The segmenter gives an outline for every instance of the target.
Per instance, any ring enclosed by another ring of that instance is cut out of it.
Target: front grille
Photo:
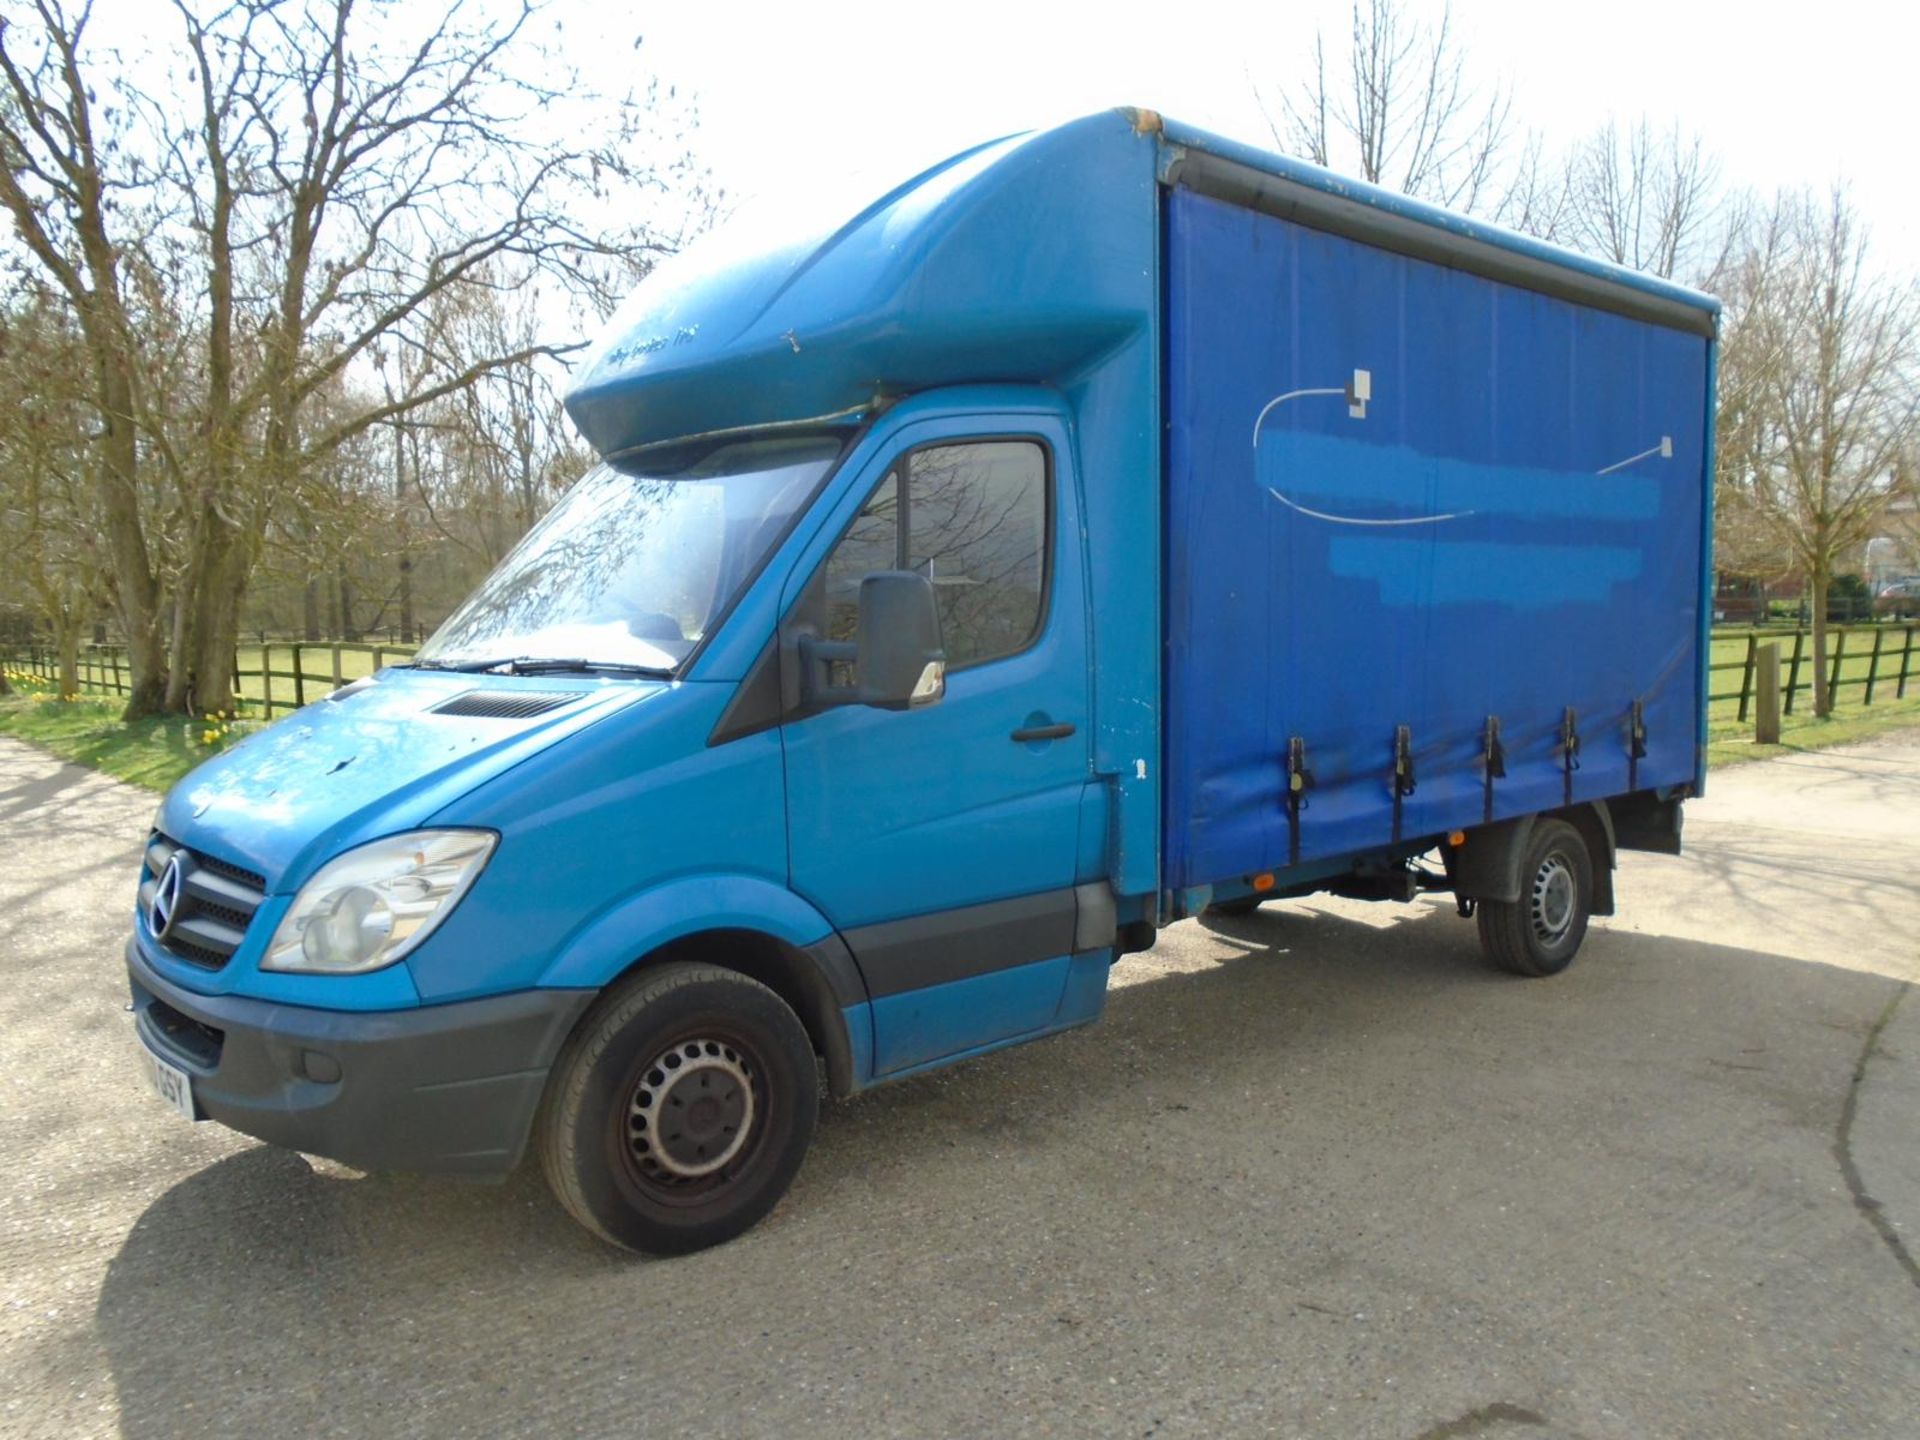
[[[156,831],[151,835],[146,850],[139,894],[139,911],[164,951],[180,960],[212,971],[223,967],[237,951],[254,916],[265,897],[265,878],[240,866],[184,847]],[[162,878],[177,860],[179,879],[163,934],[155,923],[154,901],[161,891]]]
[[[251,918],[250,914],[242,910],[202,900],[197,907],[198,911],[230,926],[244,930]]]
[[[429,713],[469,718],[526,719],[548,712],[584,698],[581,692],[549,692],[476,689],[467,691],[431,708]]]
[[[266,882],[262,876],[241,867],[208,855],[197,854],[196,859],[199,866],[234,881],[250,890],[264,894]]]

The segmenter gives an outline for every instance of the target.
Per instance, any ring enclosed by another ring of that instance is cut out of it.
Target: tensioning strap
[[[1289,739],[1287,766],[1288,782],[1286,800],[1289,823],[1289,866],[1298,864],[1300,853],[1300,814],[1306,807],[1305,791],[1313,785],[1313,776],[1306,764],[1306,750],[1304,738],[1296,736]]]
[[[1395,844],[1401,842],[1403,830],[1403,799],[1415,792],[1416,784],[1409,725],[1396,726],[1393,752],[1394,758],[1392,794],[1392,837]]]
[[[1501,740],[1499,717],[1490,714],[1486,719],[1483,740],[1484,823],[1492,823],[1494,804],[1494,781],[1506,775],[1504,747]]]
[[[1628,751],[1629,761],[1628,790],[1633,791],[1638,789],[1637,777],[1638,763],[1647,754],[1646,731],[1643,700],[1637,698],[1631,702],[1629,716],[1629,742]]]
[[[1571,805],[1573,797],[1573,772],[1579,768],[1580,739],[1577,729],[1577,718],[1575,709],[1570,706],[1565,708],[1559,734],[1559,744],[1563,761],[1563,804]]]

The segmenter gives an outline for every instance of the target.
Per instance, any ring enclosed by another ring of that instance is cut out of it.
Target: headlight
[[[328,863],[301,889],[271,940],[261,967],[266,970],[358,975],[396,962],[427,937],[453,909],[485,865],[498,838],[490,832],[466,830],[426,830],[393,836],[356,848]]]

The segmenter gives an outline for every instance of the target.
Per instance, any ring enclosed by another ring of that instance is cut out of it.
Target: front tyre
[[[728,1241],[760,1221],[784,1194],[801,1165],[818,1119],[818,1084],[812,1047],[799,1018],[773,991],[744,975],[703,964],[674,963],[643,971],[604,996],[565,1045],[547,1086],[536,1141],[545,1175],[560,1204],[583,1226],[615,1246],[660,1255],[685,1253]]]
[[[1571,964],[1583,940],[1592,908],[1592,858],[1577,828],[1559,819],[1542,819],[1535,824],[1521,870],[1521,896],[1516,902],[1480,901],[1477,907],[1479,935],[1487,955],[1504,968],[1524,976],[1537,977],[1561,973]]]

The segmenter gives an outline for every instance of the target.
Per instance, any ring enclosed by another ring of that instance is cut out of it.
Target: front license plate
[[[197,1118],[189,1074],[183,1070],[158,1056],[143,1042],[139,1050],[145,1071],[155,1091],[171,1108],[190,1121]]]

